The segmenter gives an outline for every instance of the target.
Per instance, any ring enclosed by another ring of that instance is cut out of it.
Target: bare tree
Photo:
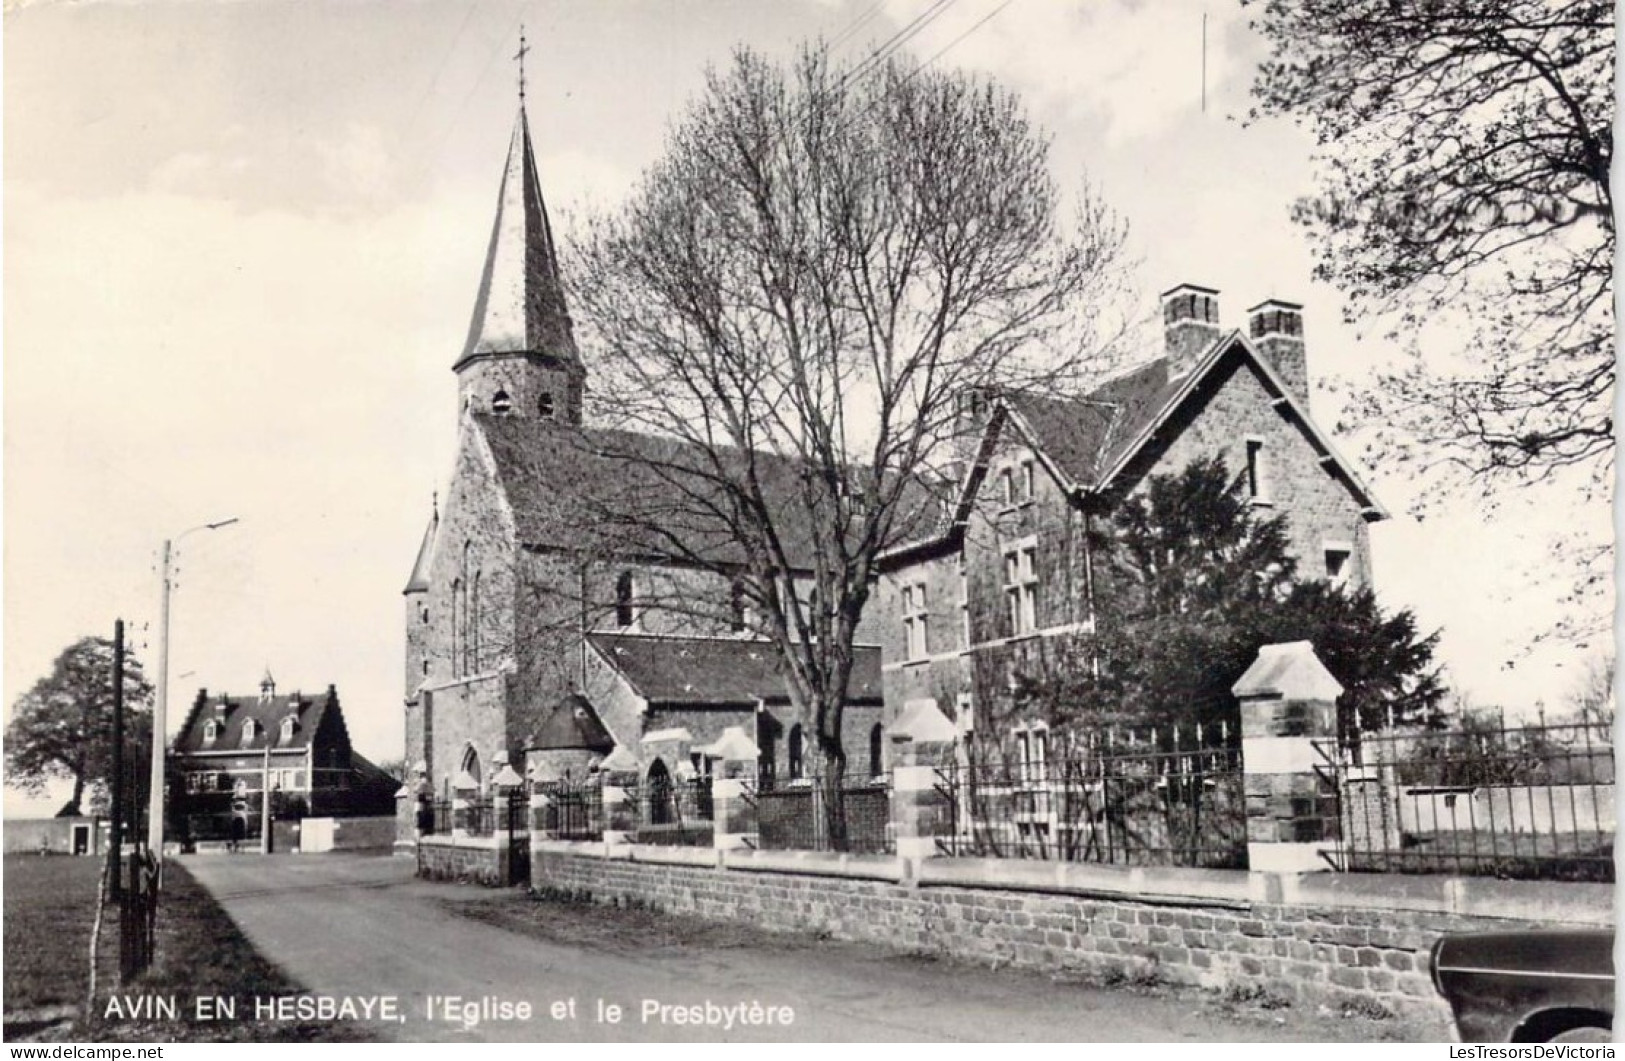
[[[779,648],[791,701],[815,726],[832,845],[845,848],[843,711],[854,661],[854,639],[875,585],[880,554],[934,526],[949,485],[964,399],[990,387],[1057,386],[1099,368],[1098,353],[1114,330],[1102,313],[1122,291],[1124,227],[1086,191],[1068,211],[1048,169],[1047,143],[1012,94],[983,79],[890,61],[858,76],[812,47],[784,66],[742,49],[669,133],[667,148],[622,209],[587,223],[566,272],[595,366],[592,416],[620,430],[593,433],[597,454],[625,462],[621,489],[596,523],[620,548],[712,573],[744,597],[759,630]]]
[[[1383,0],[1244,0],[1273,50],[1254,83],[1259,112],[1308,122],[1319,140],[1319,191],[1296,206],[1295,217],[1317,237],[1318,273],[1346,293],[1350,320],[1379,325],[1408,346],[1406,361],[1349,397],[1349,412],[1369,433],[1375,463],[1423,477],[1422,506],[1470,487],[1493,503],[1503,489],[1551,481],[1587,500],[1609,496],[1614,453],[1613,392],[1615,371],[1612,284],[1615,239],[1611,186],[1614,91],[1614,4],[1605,0],[1440,0],[1402,5]],[[1558,550],[1578,571],[1571,602],[1595,598],[1610,582],[1610,545],[1571,533]]]

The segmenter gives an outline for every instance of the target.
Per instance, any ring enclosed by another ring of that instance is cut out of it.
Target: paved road
[[[850,945],[804,946],[782,951],[755,945],[681,954],[554,944],[458,915],[455,904],[496,894],[485,889],[415,880],[410,860],[338,855],[304,857],[241,855],[187,858],[184,865],[213,894],[262,953],[315,995],[364,997],[397,996],[404,1020],[376,1026],[385,1038],[413,1041],[790,1040],[845,1041],[995,1040],[1086,1041],[1250,1040],[1333,1035],[1333,1023],[1310,1018],[1281,1028],[1249,1017],[1230,1019],[1199,998],[1091,989],[1026,972],[907,960],[877,948]],[[718,1028],[676,1024],[676,1010],[644,1017],[645,999],[670,1006],[759,1004],[795,1010],[791,1027]],[[483,1019],[469,1026],[437,1005],[434,1020],[426,1016],[431,997],[531,1003],[530,1020]],[[599,1003],[622,1007],[621,1024],[598,1020]],[[1334,1032],[1345,1040],[1363,1036],[1346,1025]],[[551,1015],[558,1004],[566,1006],[561,1020]]]

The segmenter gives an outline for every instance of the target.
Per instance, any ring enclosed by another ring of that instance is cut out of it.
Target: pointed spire
[[[467,341],[455,368],[483,355],[519,353],[541,354],[579,363],[571,323],[565,302],[550,225],[541,192],[525,110],[521,102],[503,176],[493,228]]]
[[[275,695],[275,682],[271,672],[267,663],[260,685],[261,697],[261,701],[268,701]]]
[[[436,491],[433,513],[424,534],[408,583],[403,591],[403,595],[426,591],[430,588],[431,563],[438,526],[438,495]]]

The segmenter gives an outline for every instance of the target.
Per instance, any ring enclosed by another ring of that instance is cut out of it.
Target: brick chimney
[[[1176,286],[1162,294],[1162,302],[1169,378],[1173,379],[1191,371],[1219,334],[1218,290],[1188,283]]]
[[[1270,298],[1248,310],[1248,337],[1254,346],[1283,379],[1292,395],[1301,402],[1308,402],[1308,384],[1301,304]]]

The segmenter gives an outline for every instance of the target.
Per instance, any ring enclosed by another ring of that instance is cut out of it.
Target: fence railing
[[[527,812],[528,797],[520,792],[510,796],[505,794],[477,797],[466,802],[460,809],[454,801],[441,800],[421,805],[417,817],[417,827],[425,835],[451,836],[459,828],[469,837],[492,837],[499,825],[509,831],[525,832],[529,825]]]
[[[1469,725],[1452,731],[1366,734],[1339,747],[1339,861],[1344,870],[1482,875],[1525,879],[1614,881],[1615,783],[1612,735],[1599,727],[1582,724],[1518,726]]]
[[[760,771],[751,797],[756,808],[760,847],[765,850],[832,850],[828,824],[828,794],[821,776],[786,779],[776,778],[770,768]],[[856,853],[886,853],[895,851],[895,838],[891,823],[891,790],[888,776],[873,778],[867,776],[843,779],[841,794],[848,840],[846,850]]]
[[[646,777],[639,785],[626,789],[626,798],[635,808],[636,827],[633,838],[636,842],[701,846],[710,844],[714,835],[714,802],[711,776],[700,775],[686,779],[656,780]]]
[[[597,840],[602,838],[604,830],[602,787],[597,777],[583,781],[560,781],[543,783],[537,786],[537,791],[547,796],[540,818],[540,829],[566,840]]]
[[[953,827],[938,845],[952,855],[1145,865],[1238,868],[1246,867],[1246,814],[1240,746],[1232,729],[1215,727],[1212,731],[1190,728],[1130,734],[1047,739],[1040,754],[1036,743],[967,742],[962,760],[938,770],[941,786],[951,802]]]

